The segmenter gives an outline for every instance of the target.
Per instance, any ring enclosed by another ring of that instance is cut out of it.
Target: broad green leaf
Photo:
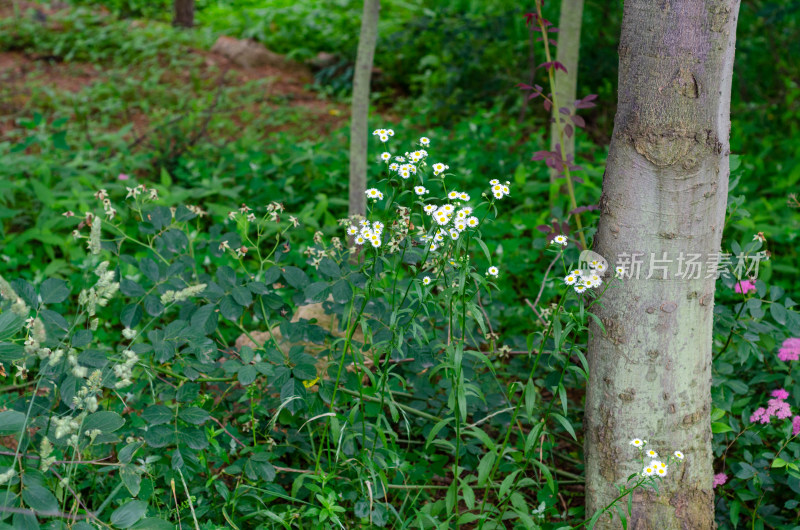
[[[49,278],[42,283],[40,287],[40,295],[42,299],[42,303],[50,304],[63,302],[70,294],[70,290],[66,282],[60,279],[53,278]]]
[[[132,527],[137,522],[146,514],[147,508],[147,504],[138,500],[132,500],[121,506],[112,512],[110,519],[111,523],[116,526],[125,529]]]

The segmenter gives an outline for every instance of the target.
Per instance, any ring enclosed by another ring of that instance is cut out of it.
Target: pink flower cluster
[[[772,392],[772,399],[768,400],[768,408],[760,407],[750,416],[750,422],[754,423],[758,422],[762,424],[769,424],[773,415],[779,419],[784,419],[788,418],[792,415],[790,405],[784,400],[789,397],[789,393],[783,389],[779,389]]]
[[[800,338],[789,338],[784,341],[778,353],[778,358],[783,361],[796,361],[800,359]]]
[[[727,482],[728,478],[726,474],[724,473],[719,473],[714,475],[713,482],[713,488],[716,488],[718,486],[723,485]]]
[[[793,417],[792,424],[792,435],[795,436],[800,435],[800,415]]]
[[[741,293],[746,294],[752,291],[756,291],[755,280],[742,280],[737,283],[734,288],[735,293]]]

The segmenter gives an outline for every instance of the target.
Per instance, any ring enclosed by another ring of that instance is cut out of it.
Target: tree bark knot
[[[635,125],[623,134],[625,139],[632,144],[636,151],[657,167],[664,168],[672,166],[679,162],[685,170],[695,169],[701,158],[710,155],[719,155],[722,151],[722,145],[717,136],[712,130],[695,130],[673,127],[654,128]]]

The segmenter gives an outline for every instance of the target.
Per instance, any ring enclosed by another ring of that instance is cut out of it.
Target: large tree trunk
[[[586,492],[587,516],[604,507],[618,494],[615,484],[624,483],[628,475],[639,470],[638,452],[627,442],[637,436],[664,456],[680,449],[687,455],[683,466],[672,466],[660,489],[662,495],[636,492],[629,529],[712,529],[714,524],[710,417],[711,345],[715,279],[707,279],[707,262],[719,251],[725,215],[729,172],[730,91],[739,0],[625,0],[620,44],[619,101],[601,199],[601,215],[594,249],[614,264],[625,254],[641,254],[643,262],[641,278],[626,279],[622,287],[609,289],[597,313],[605,327],[605,333],[595,326],[588,347],[590,369],[585,416]],[[703,266],[699,279],[676,277],[681,253],[685,259],[697,253]],[[665,252],[672,261],[666,281],[659,270],[648,280],[652,254],[659,261]],[[611,522],[604,516],[595,528],[622,528],[617,517]]]
[[[194,24],[194,0],[174,0],[174,14],[173,25],[179,27],[191,28]]]
[[[365,215],[366,209],[365,189],[366,190],[368,123],[370,82],[377,39],[380,0],[364,0],[364,6],[355,68],[354,73],[351,109],[349,187],[349,212],[351,216],[356,214]]]
[[[556,60],[565,66],[567,73],[557,69],[555,73],[556,93],[559,107],[566,107],[572,110],[576,95],[581,29],[584,0],[561,0],[561,9],[558,27],[559,31],[555,34],[557,39],[557,53]],[[574,155],[575,147],[574,135],[568,137],[564,134],[562,146],[568,156]],[[554,121],[551,127],[551,150],[555,150],[556,144],[560,143],[557,125]],[[551,182],[555,181],[558,173],[555,169],[550,169]],[[559,116],[558,108],[552,107],[552,117],[555,121]]]

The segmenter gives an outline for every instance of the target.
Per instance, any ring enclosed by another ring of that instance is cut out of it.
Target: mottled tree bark
[[[364,0],[364,5],[353,83],[353,90],[351,108],[349,185],[349,212],[351,216],[356,214],[365,215],[366,209],[366,190],[368,123],[370,82],[377,39],[380,0]]]
[[[561,9],[558,28],[559,32],[555,34],[557,41],[557,53],[556,60],[565,66],[567,72],[556,69],[555,75],[557,99],[560,107],[568,107],[571,111],[576,97],[581,28],[584,0],[561,0]],[[564,135],[563,148],[568,155],[574,155],[575,147],[574,135],[569,137]],[[555,122],[551,126],[551,149],[555,150],[556,144],[560,143],[559,135],[557,126]],[[550,173],[551,182],[555,181],[558,172],[551,168]],[[552,111],[554,121],[558,118],[559,110],[554,107]]]
[[[179,27],[192,28],[194,23],[194,0],[174,0],[174,14],[173,25]]]
[[[627,443],[637,436],[664,456],[680,449],[687,455],[683,466],[672,466],[660,489],[661,495],[643,493],[635,494],[629,528],[640,530],[709,529],[714,527],[710,414],[711,342],[715,280],[708,277],[707,263],[719,251],[726,207],[729,172],[730,91],[739,0],[625,0],[620,50],[618,107],[600,204],[601,216],[594,248],[611,263],[631,260],[624,255],[642,254],[642,275],[627,279],[619,289],[609,289],[597,313],[604,325],[605,332],[594,326],[588,349],[590,368],[585,417],[586,491],[587,517],[609,504],[628,475],[639,470],[638,451]],[[682,252],[686,261],[690,254],[700,254],[703,266],[699,278],[675,276],[689,267],[678,258]],[[669,261],[667,276],[659,269],[647,280],[653,254],[660,261],[665,255]],[[617,515],[612,522],[604,515],[595,528],[622,528]]]

